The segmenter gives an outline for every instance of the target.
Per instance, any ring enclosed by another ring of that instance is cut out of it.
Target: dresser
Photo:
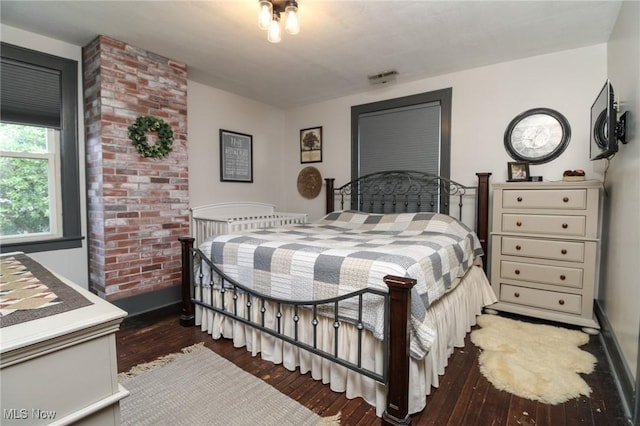
[[[118,383],[115,334],[126,312],[64,278],[54,274],[60,281],[55,289],[48,283],[50,291],[54,291],[61,301],[58,305],[63,305],[65,297],[86,300],[83,306],[50,315],[5,326],[0,329],[0,396],[2,407],[0,425],[67,425],[116,426],[120,424],[119,401],[130,393]],[[37,281],[39,276],[28,276],[31,282]],[[13,272],[8,269],[1,269],[2,273],[9,274]],[[31,269],[22,272],[30,273]]]
[[[493,185],[493,212],[491,242],[491,285],[499,301],[490,307],[497,310],[581,326],[588,332],[597,333],[599,327],[593,312],[599,262],[600,202],[601,181],[582,181],[578,182],[518,182],[499,183]]]

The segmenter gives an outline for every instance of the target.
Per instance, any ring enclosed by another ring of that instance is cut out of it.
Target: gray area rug
[[[130,395],[121,401],[121,417],[123,425],[208,425],[236,425],[240,426],[259,425],[339,425],[339,415],[328,418],[321,417],[265,382],[246,372],[202,345],[198,344],[184,349],[182,353],[169,355],[151,363],[135,367],[130,372],[119,374],[119,382],[130,391]]]

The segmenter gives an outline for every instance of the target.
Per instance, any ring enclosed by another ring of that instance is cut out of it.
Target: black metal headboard
[[[336,211],[336,200],[340,210],[351,209],[374,213],[395,213],[423,211],[450,214],[449,210],[452,197],[458,200],[458,219],[462,221],[463,198],[471,192],[475,194],[476,206],[476,232],[487,257],[489,181],[491,172],[476,173],[478,180],[478,186],[467,186],[446,178],[423,172],[394,170],[369,174],[356,179],[337,188],[334,187],[335,178],[326,178],[326,213]]]
[[[345,208],[372,213],[432,212],[450,214],[450,203],[451,197],[458,197],[458,217],[462,218],[463,197],[469,192],[474,191],[476,187],[466,186],[446,178],[423,172],[393,170],[373,173],[363,176],[331,191],[328,185],[327,197],[332,194],[334,202],[338,203],[337,208],[341,210]]]

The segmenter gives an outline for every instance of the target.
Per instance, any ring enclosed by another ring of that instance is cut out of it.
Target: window
[[[352,179],[371,173],[388,170],[415,170],[449,178],[450,170],[450,131],[452,88],[440,90],[362,105],[352,107]]]
[[[57,238],[61,237],[59,208],[60,204],[59,189],[56,183],[60,181],[56,158],[58,151],[59,131],[42,127],[29,126],[0,123],[0,232],[5,243]]]
[[[77,127],[77,61],[70,60],[2,43],[0,70],[2,88],[0,102],[0,233],[2,251],[17,251],[32,252],[81,247],[81,232]]]

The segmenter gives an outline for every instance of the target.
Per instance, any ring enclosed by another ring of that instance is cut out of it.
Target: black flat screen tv
[[[591,108],[590,145],[590,160],[596,160],[610,157],[618,151],[618,146],[616,132],[617,117],[614,105],[614,94],[613,87],[608,79],[600,91]]]

